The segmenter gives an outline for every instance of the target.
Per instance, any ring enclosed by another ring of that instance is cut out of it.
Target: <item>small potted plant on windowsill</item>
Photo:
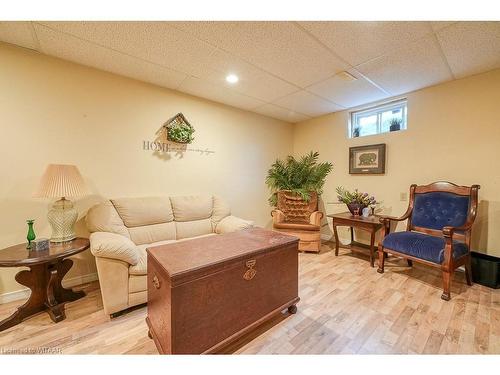
[[[395,118],[390,119],[389,123],[390,125],[390,131],[399,131],[401,128],[402,120],[403,119],[394,117]]]

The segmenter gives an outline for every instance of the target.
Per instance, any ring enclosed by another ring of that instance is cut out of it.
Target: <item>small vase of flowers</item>
[[[336,190],[338,197],[339,202],[345,203],[350,211],[353,215],[360,215],[364,207],[374,207],[377,202],[374,196],[370,196],[367,192],[359,192],[357,188],[352,192],[347,190],[340,185]]]

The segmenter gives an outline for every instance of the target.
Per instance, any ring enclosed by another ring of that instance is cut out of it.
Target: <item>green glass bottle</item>
[[[36,237],[33,226],[34,224],[34,220],[27,220],[28,228],[27,239],[28,243],[27,245],[27,249],[31,249],[31,243]]]

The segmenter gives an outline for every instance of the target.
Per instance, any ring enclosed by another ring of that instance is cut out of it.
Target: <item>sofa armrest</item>
[[[137,246],[128,238],[114,233],[106,232],[95,232],[90,235],[90,246],[93,256],[120,260],[126,262],[131,265],[136,265],[139,260],[139,252]]]
[[[321,220],[323,217],[323,213],[320,211],[314,211],[310,216],[310,224],[318,226],[321,226]]]
[[[217,224],[215,229],[215,233],[222,234],[236,231],[249,228],[253,226],[253,222],[251,221],[244,220],[235,216],[230,215],[224,218]]]

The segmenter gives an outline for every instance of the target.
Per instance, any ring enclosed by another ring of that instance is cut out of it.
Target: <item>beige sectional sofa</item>
[[[110,315],[133,306],[147,302],[147,261],[146,248],[157,245],[187,240],[199,237],[226,233],[250,227],[253,223],[231,215],[230,208],[217,196],[180,196],[178,197],[154,197],[113,199],[90,208],[86,218],[87,226],[90,232],[91,253],[95,256],[105,313]]]

